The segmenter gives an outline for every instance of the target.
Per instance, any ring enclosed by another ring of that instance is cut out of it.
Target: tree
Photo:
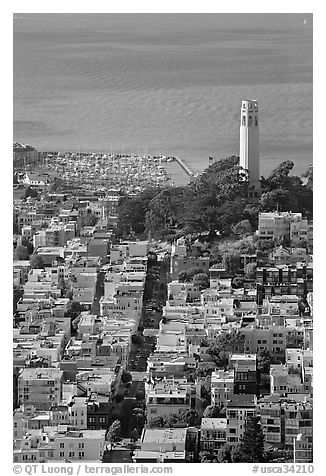
[[[271,239],[259,239],[258,241],[257,239],[256,246],[257,250],[264,252],[271,251],[274,247],[274,241]]]
[[[199,273],[195,275],[194,275],[192,280],[194,284],[198,286],[200,290],[206,289],[209,288],[210,284],[209,278],[207,274],[205,273]]]
[[[98,220],[98,219],[94,214],[90,213],[88,213],[85,218],[84,221],[84,226],[95,226]]]
[[[232,448],[230,445],[226,444],[225,443],[218,451],[218,456],[217,458],[219,463],[225,463],[223,462],[231,463],[231,454]]]
[[[210,451],[204,450],[206,451],[201,451],[199,454],[200,462],[203,463],[213,463],[218,462],[214,451]]]
[[[205,410],[203,414],[203,417],[206,418],[225,418],[225,410],[223,411],[224,410],[220,407],[215,405],[209,405]]]
[[[149,418],[148,424],[149,428],[163,428],[166,424],[166,420],[161,416],[156,416],[158,417],[154,417],[150,419]]]
[[[38,194],[38,192],[34,189],[29,186],[26,190],[25,193],[25,198],[31,197],[32,198],[37,198]]]
[[[125,384],[132,381],[132,377],[131,373],[125,370],[123,370],[121,377],[122,384],[123,383]]]
[[[150,202],[161,190],[161,188],[155,187],[149,187],[136,196],[123,196],[118,207],[118,228],[117,232],[118,236],[126,236],[132,232],[140,236],[145,230],[145,218]]]
[[[28,248],[27,246],[19,245],[15,248],[14,256],[16,260],[27,260],[29,259],[29,255]]]
[[[68,302],[66,309],[65,315],[66,317],[70,317],[73,320],[77,318],[81,312],[83,308],[81,304],[77,301],[72,300]]]
[[[244,282],[243,278],[240,276],[235,276],[232,280],[232,287],[236,289],[243,288]]]
[[[147,256],[148,260],[148,265],[150,266],[156,264],[158,259],[157,256],[157,255],[154,251],[150,251]]]
[[[293,161],[284,161],[276,168],[275,168],[267,179],[263,178],[262,182],[262,186],[265,191],[261,197],[260,203],[263,211],[272,211],[278,209],[282,211],[286,211],[301,212],[310,219],[312,217],[313,205],[313,195],[312,188],[306,184],[304,184],[301,178],[290,174],[294,166]]]
[[[302,176],[305,179],[307,188],[311,188],[309,189],[313,190],[313,166],[311,163],[308,169]]]
[[[215,368],[215,364],[211,361],[207,362],[199,362],[197,365],[195,372],[196,377],[205,377],[209,375],[211,375]]]
[[[61,278],[58,283],[58,287],[59,287],[61,291],[61,295],[62,297],[66,296],[67,288],[65,281],[63,278]]]
[[[196,411],[192,409],[185,412],[183,413],[185,414],[181,414],[180,419],[181,422],[186,422],[188,426],[194,426],[196,423],[198,419],[198,415]]]
[[[138,346],[143,346],[144,342],[144,339],[142,335],[138,334],[133,334],[131,338],[133,344],[137,345]]]
[[[187,271],[184,270],[178,273],[178,282],[187,282],[188,278],[188,274]]]
[[[137,401],[141,401],[145,399],[145,392],[140,390],[141,391],[137,391],[135,395],[135,397]]]
[[[230,252],[225,252],[222,258],[222,264],[225,269],[228,273],[235,274],[238,272],[240,265],[240,252],[236,251],[231,252],[231,249]]]
[[[44,263],[42,257],[37,254],[33,254],[30,259],[30,265],[32,269],[44,269]]]
[[[257,354],[257,368],[263,372],[264,373],[268,374],[270,370],[271,359],[271,355],[269,351],[266,349],[261,349]]]
[[[107,434],[107,438],[112,442],[118,441],[120,439],[121,431],[121,424],[119,420],[115,420],[109,428]]]
[[[137,429],[138,428],[135,428],[131,431],[130,438],[134,443],[139,439],[139,435]]]
[[[229,355],[233,353],[242,349],[244,341],[244,335],[237,330],[234,329],[229,332],[223,332],[217,336],[215,342],[211,344],[207,351],[218,368],[222,368],[226,369],[228,365]]]
[[[247,264],[244,266],[244,275],[246,279],[254,279],[256,275],[257,264],[256,262],[252,262]]]
[[[246,236],[252,233],[252,227],[249,220],[248,219],[242,220],[231,228],[234,234],[243,235],[241,236]]]
[[[247,422],[243,436],[239,444],[233,449],[232,454],[232,463],[239,463],[243,462],[250,463],[261,463],[265,461],[264,452],[264,437],[262,429],[258,417],[253,417]]]
[[[122,402],[124,399],[124,395],[121,393],[117,393],[115,396],[115,402],[118,403]]]
[[[14,284],[13,289],[13,313],[15,314],[17,310],[17,304],[19,300],[23,297],[23,291],[19,286],[15,286]]]

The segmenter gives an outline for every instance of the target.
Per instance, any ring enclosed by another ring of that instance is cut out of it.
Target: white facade
[[[254,186],[256,189],[259,188],[260,182],[259,153],[259,130],[258,107],[258,102],[255,100],[243,100],[241,108],[240,137],[240,166],[249,172],[248,174],[250,186]]]

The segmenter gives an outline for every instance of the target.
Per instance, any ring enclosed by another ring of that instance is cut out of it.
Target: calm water
[[[289,159],[295,161],[297,174],[305,171],[312,159],[312,16],[308,14],[85,14],[14,14],[14,140],[30,143],[41,150],[72,150],[138,153],[177,155],[186,160],[192,170],[201,170],[208,165],[208,155],[220,157],[239,153],[239,117],[241,98],[258,99],[260,108],[261,158],[262,173],[267,173],[281,161]]]

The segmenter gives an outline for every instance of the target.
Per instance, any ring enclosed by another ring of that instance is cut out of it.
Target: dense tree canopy
[[[261,198],[261,206],[264,211],[272,211],[278,209],[282,211],[302,212],[304,216],[311,218],[313,210],[313,195],[311,186],[305,185],[300,177],[290,174],[294,166],[293,161],[284,161],[276,168],[275,168],[267,179],[263,179],[262,184],[264,191]]]
[[[90,213],[88,214],[87,214],[84,220],[84,225],[87,226],[93,226],[97,224],[98,219],[94,214]]]
[[[121,435],[121,424],[119,420],[115,420],[109,428],[107,432],[107,437],[109,441],[114,442],[119,440]]]
[[[33,254],[30,259],[30,265],[32,269],[43,269],[44,267],[44,263],[42,257],[37,254]]]
[[[125,196],[122,200],[118,210],[118,235],[134,234],[139,235],[146,233],[155,238],[168,238],[179,232],[190,234],[207,232],[209,239],[216,236],[217,231],[223,236],[228,236],[234,233],[245,237],[257,228],[259,211],[279,210],[284,211],[298,211],[311,218],[312,214],[312,170],[308,171],[304,179],[291,174],[294,164],[290,161],[283,162],[266,178],[262,178],[263,193],[260,200],[254,203],[248,197],[248,186],[243,169],[239,165],[239,159],[236,155],[218,161],[209,166],[205,171],[187,185],[178,187],[169,186],[162,188],[148,188],[136,196]]]
[[[220,407],[216,405],[210,405],[204,410],[203,417],[206,418],[225,418],[225,410],[224,410]]]
[[[28,260],[29,258],[29,252],[27,246],[19,245],[15,248],[14,257],[17,260]]]
[[[264,462],[264,437],[262,429],[258,418],[254,417],[247,422],[244,434],[242,439],[238,445],[233,448],[232,455],[232,463],[239,463],[243,462],[250,463],[260,463]]]
[[[207,350],[208,355],[209,354],[216,366],[216,367],[226,369],[228,365],[229,361],[229,357],[232,353],[241,351],[243,347],[244,337],[238,330],[232,330],[232,331],[219,334],[216,339],[214,343],[211,344]]]
[[[132,377],[131,373],[125,370],[124,370],[121,375],[121,379],[122,383],[132,382],[130,381],[132,381]]]

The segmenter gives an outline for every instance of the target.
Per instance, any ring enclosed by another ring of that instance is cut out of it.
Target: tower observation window
[[[242,118],[242,125],[244,125],[245,127],[246,123],[246,118],[244,115]]]
[[[252,116],[250,115],[248,119],[248,126],[252,126]]]
[[[256,115],[255,120],[255,124],[257,127],[258,123],[258,119]]]

